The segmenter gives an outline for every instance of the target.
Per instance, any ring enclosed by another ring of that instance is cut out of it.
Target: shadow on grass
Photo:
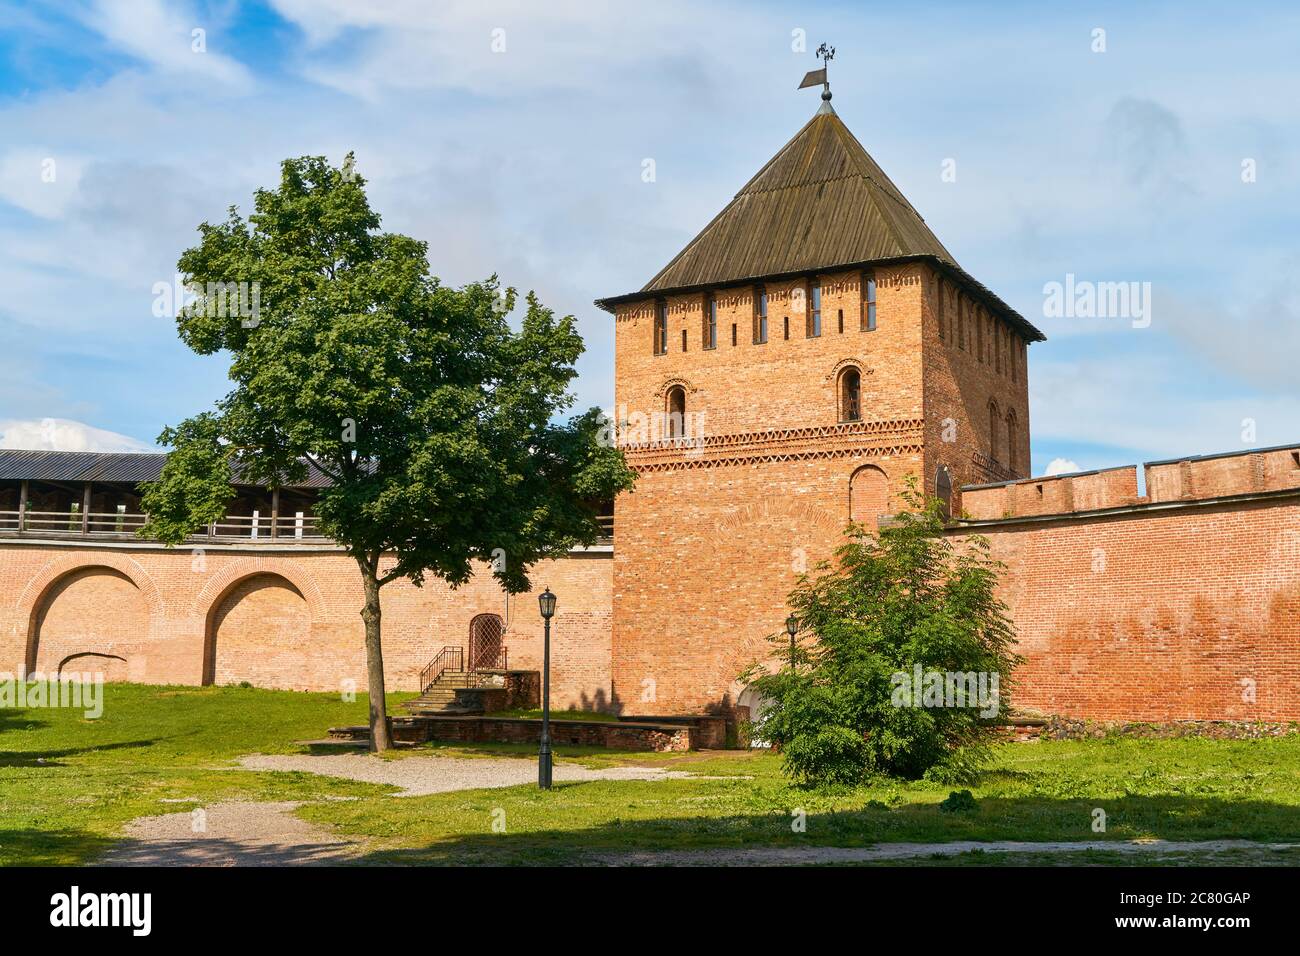
[[[11,731],[27,731],[36,730],[46,726],[48,722],[33,716],[30,709],[0,707],[0,735]],[[0,746],[3,746],[4,738],[0,736]]]
[[[67,748],[55,750],[13,751],[0,751],[0,767],[55,767],[64,766],[59,759],[100,751],[142,748],[148,748],[159,742],[157,738],[115,742],[75,748]]]
[[[87,831],[71,829],[46,830],[26,829],[0,829],[0,864],[14,866],[77,865],[104,852],[117,841]]]
[[[693,851],[744,851],[762,848],[868,847],[892,843],[949,843],[956,841],[1066,842],[1113,850],[1116,843],[1151,838],[1177,842],[1245,840],[1267,843],[1300,843],[1300,807],[1256,801],[1236,801],[1178,796],[1130,796],[1116,799],[982,798],[973,812],[942,812],[936,803],[908,803],[892,809],[878,803],[868,808],[805,813],[803,833],[792,828],[798,807],[745,814],[632,819],[623,809],[610,808],[612,819],[589,826],[566,829],[523,829],[494,834],[486,827],[413,848],[376,851],[356,859],[362,865],[544,865],[614,862],[654,863],[660,853],[666,863],[691,862],[680,857]],[[557,801],[556,816],[570,809],[588,783],[560,784],[541,801]],[[1105,810],[1106,832],[1093,832],[1094,809]],[[506,823],[524,812],[503,801]],[[544,807],[533,805],[532,818],[554,818]],[[788,800],[797,805],[799,794],[791,793]],[[728,863],[725,858],[705,862]]]
[[[119,842],[107,852],[98,854],[91,861],[95,866],[315,866],[337,864],[345,861],[351,855],[351,845],[347,843],[313,842],[283,844],[242,842],[225,838],[199,837],[190,839],[166,839],[145,841],[130,839]]]

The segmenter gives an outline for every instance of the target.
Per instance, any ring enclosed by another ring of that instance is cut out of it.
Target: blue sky
[[[641,287],[814,112],[818,92],[794,90],[822,39],[838,47],[832,73],[836,110],[964,266],[1050,336],[1029,350],[1034,473],[1062,458],[1083,468],[1300,441],[1300,140],[1300,13],[1290,4],[1264,2],[1218,9],[1192,4],[941,4],[442,2],[76,0],[48,5],[0,0],[0,438],[0,445],[128,448],[208,405],[227,390],[222,360],[188,354],[169,320],[152,315],[153,283],[169,280],[197,225],[275,181],[283,157],[353,151],[386,227],[428,240],[434,273],[456,285],[494,273],[578,318],[588,346],[577,389],[582,406],[612,401],[612,322],[591,300]],[[1094,282],[1151,282],[1151,321],[1044,317],[1044,285],[1070,275]],[[643,159],[655,159],[655,182],[641,180]]]

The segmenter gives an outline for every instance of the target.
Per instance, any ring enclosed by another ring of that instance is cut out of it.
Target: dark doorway
[[[504,628],[502,618],[495,614],[481,614],[474,617],[470,623],[469,654],[469,670],[474,671],[484,669],[501,668],[505,666],[503,640]]]

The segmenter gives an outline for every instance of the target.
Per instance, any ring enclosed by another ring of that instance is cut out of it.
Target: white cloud
[[[45,418],[26,420],[0,420],[0,448],[15,449],[61,451],[116,452],[158,452],[155,446],[128,436],[68,419]]]
[[[207,80],[214,80],[235,90],[248,90],[252,85],[251,75],[240,62],[219,52],[217,28],[221,24],[200,17],[183,6],[165,4],[159,0],[98,0],[83,14],[84,24],[98,32],[115,47],[147,63],[156,71],[174,77],[190,75]]]
[[[61,154],[57,151],[26,148],[6,152],[0,159],[0,199],[44,219],[59,218],[70,203],[76,199],[84,162],[79,157]]]
[[[1083,470],[1075,461],[1058,457],[1052,460],[1047,466],[1043,473],[1044,477],[1073,473],[1078,472]]]
[[[77,20],[135,59],[123,70],[115,56],[66,84],[31,73],[31,91],[0,100],[0,341],[0,403],[9,418],[62,414],[144,433],[205,407],[227,387],[214,362],[186,354],[170,323],[151,316],[152,283],[172,280],[177,255],[233,201],[247,213],[254,188],[274,185],[284,156],[355,153],[385,227],[427,240],[433,271],[452,285],[497,272],[506,283],[538,290],[547,305],[576,315],[588,346],[576,385],[582,405],[611,402],[613,321],[590,300],[635,289],[674,255],[813,112],[818,94],[792,89],[814,58],[791,48],[791,28],[806,29],[810,51],[824,35],[825,12],[806,17],[726,2],[702,8],[671,0],[654,5],[406,0],[270,0],[291,29],[276,25],[275,69],[258,65],[266,47],[238,48],[244,6],[227,0],[76,0]],[[1125,35],[1142,37],[1140,72],[1120,68],[1121,50],[1097,58],[1061,23],[953,10],[938,30],[905,13],[843,14],[841,55],[832,66],[837,110],[966,268],[1043,327],[1052,341],[1032,350],[1033,434],[1045,451],[1101,465],[1090,445],[1154,458],[1238,446],[1245,419],[1258,421],[1260,444],[1292,440],[1300,409],[1292,367],[1300,338],[1294,247],[1300,96],[1256,94],[1298,88],[1275,10],[1224,21],[1213,37],[1191,28],[1150,31],[1135,13]],[[1090,280],[1154,281],[1154,326],[1142,333],[1112,321],[1042,320],[1042,284],[1072,274]],[[51,49],[86,42],[80,30],[22,15],[20,41]],[[887,50],[852,46],[872,29],[900,40]],[[59,161],[56,189],[34,177],[47,153]],[[1243,156],[1259,159],[1259,181],[1246,186],[1238,173]],[[207,28],[207,54],[190,52],[193,28]],[[957,158],[958,181],[940,181],[940,160]],[[643,158],[656,159],[657,181],[641,181]],[[505,29],[505,53],[492,52],[494,29]],[[163,367],[165,384],[140,385]]]
[[[490,5],[477,0],[444,0],[436,5],[419,0],[395,0],[386,4],[355,3],[350,0],[270,0],[277,13],[303,31],[309,47],[296,63],[302,75],[315,82],[371,102],[387,94],[437,89],[469,91],[478,96],[533,97],[545,91],[599,91],[619,72],[635,68],[661,86],[686,78],[699,96],[710,75],[721,75],[765,40],[788,37],[789,28],[760,17],[736,18],[730,5],[706,13],[678,0],[636,7],[629,25],[629,11],[619,4],[593,4],[586,0],[555,0],[544,5],[525,0],[501,0]],[[709,45],[716,33],[709,23],[726,22],[729,43]],[[331,48],[331,42],[349,33],[359,39],[347,49]]]
[[[1257,388],[1298,398],[1296,358],[1300,351],[1300,256],[1293,255],[1270,261],[1261,273],[1222,294],[1194,300],[1178,294],[1167,296],[1166,316],[1156,317],[1172,335],[1213,360],[1217,366]]]
[[[1300,397],[1238,388],[1208,364],[1190,361],[1158,345],[1153,337],[1151,352],[1114,351],[1062,361],[1040,361],[1031,367],[1031,427],[1034,443],[1075,443],[1128,451],[1128,457],[1114,464],[1195,454],[1217,453],[1285,443],[1295,439],[1295,423],[1300,420]]]

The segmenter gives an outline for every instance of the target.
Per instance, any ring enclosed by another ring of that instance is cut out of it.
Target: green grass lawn
[[[170,687],[106,684],[103,715],[91,721],[74,709],[0,710],[0,864],[72,863],[92,859],[112,842],[131,818],[189,808],[162,802],[190,798],[205,801],[228,797],[271,799],[374,793],[377,788],[314,776],[266,775],[231,768],[235,757],[252,752],[300,752],[293,740],[320,738],[330,725],[365,723],[365,698],[346,704],[336,695],[267,691],[234,687]]]
[[[1300,737],[1246,741],[1172,740],[1108,740],[1002,745],[992,768],[971,788],[979,804],[973,812],[944,813],[938,807],[953,787],[894,781],[834,794],[794,788],[781,776],[779,758],[767,753],[641,754],[559,748],[557,758],[596,767],[623,764],[663,766],[719,779],[561,783],[545,794],[531,786],[396,798],[390,788],[298,773],[251,772],[233,766],[242,754],[301,752],[294,740],[320,738],[328,726],[365,722],[365,698],[347,704],[334,695],[241,689],[107,685],[103,717],[92,721],[71,710],[0,710],[0,863],[77,863],[95,859],[134,817],[189,809],[166,801],[231,799],[318,801],[300,808],[301,816],[367,842],[366,862],[545,863],[576,861],[588,852],[789,845],[861,846],[883,841],[1031,840],[1103,841],[1153,837],[1177,840],[1237,839],[1300,842]],[[531,746],[471,747],[438,746],[399,753],[393,759],[415,759],[428,753],[528,757]],[[1093,832],[1093,810],[1106,811],[1106,832]],[[977,856],[936,862],[946,864],[997,862]],[[1127,861],[1099,850],[1093,859],[1100,863]],[[807,821],[805,833],[791,829],[797,812]],[[1278,862],[1295,862],[1295,853],[1278,855]]]

